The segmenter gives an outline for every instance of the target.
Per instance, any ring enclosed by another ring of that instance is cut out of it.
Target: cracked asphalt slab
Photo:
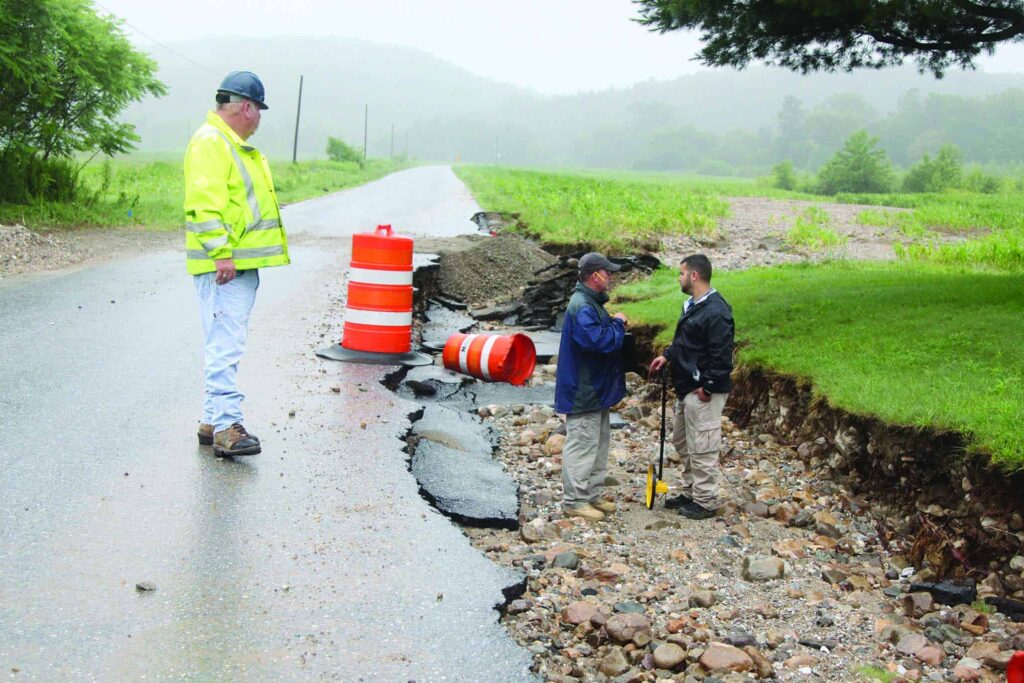
[[[457,681],[530,681],[530,657],[509,638],[493,609],[516,578],[472,548],[462,532],[421,498],[400,441],[418,404],[394,395],[379,383],[387,367],[336,363],[313,357],[313,351],[340,336],[350,233],[391,221],[399,231],[426,234],[472,232],[475,205],[447,167],[413,169],[366,186],[286,208],[285,219],[295,243],[292,267],[264,270],[240,375],[247,424],[263,441],[263,455],[234,461],[215,458],[194,439],[202,388],[200,328],[192,287],[177,251],[156,253],[69,272],[14,278],[0,284],[0,530],[0,668],[30,679],[297,679]],[[148,581],[155,591],[135,588]]]

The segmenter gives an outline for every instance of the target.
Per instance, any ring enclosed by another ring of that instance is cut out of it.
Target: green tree
[[[700,31],[704,46],[698,57],[707,65],[741,67],[758,60],[803,72],[864,67],[879,68],[902,63],[907,58],[913,58],[921,68],[939,75],[952,64],[968,68],[981,53],[992,54],[995,44],[1013,39],[1024,33],[1024,9],[1020,0],[907,0],[846,2],[799,0],[636,0],[640,14],[638,22],[662,33],[681,29]]]
[[[328,137],[327,149],[326,150],[328,158],[334,161],[351,162],[355,162],[362,168],[364,161],[362,153],[355,149],[340,138]]]
[[[817,191],[822,194],[832,195],[841,192],[866,193],[878,193],[890,191],[893,186],[894,178],[892,168],[884,150],[875,149],[879,139],[870,137],[867,132],[862,130],[854,133],[847,139],[843,149],[836,153],[819,172]]]
[[[776,152],[779,157],[794,159],[796,164],[803,166],[807,158],[806,131],[806,113],[800,100],[792,95],[788,95],[784,99],[777,116],[779,134],[776,143]]]
[[[960,187],[963,183],[962,157],[959,149],[953,145],[948,144],[942,146],[934,159],[925,154],[919,163],[912,167],[904,178],[903,183],[903,191],[908,192],[942,192],[948,189]]]
[[[155,78],[156,64],[146,56],[136,51],[121,30],[118,20],[97,15],[90,0],[0,0],[0,129],[0,151],[15,147],[46,160],[82,152],[122,153],[133,148],[138,139],[133,126],[116,121],[124,108],[148,95],[161,96],[165,87]]]

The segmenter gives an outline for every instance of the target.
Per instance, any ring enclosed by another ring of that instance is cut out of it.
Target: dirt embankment
[[[63,269],[75,265],[100,262],[121,256],[162,249],[179,247],[183,244],[181,235],[176,232],[157,232],[134,228],[123,228],[34,231],[20,225],[0,225],[0,279],[16,275]]]

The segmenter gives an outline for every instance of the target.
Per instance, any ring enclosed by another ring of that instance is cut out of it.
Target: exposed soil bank
[[[970,454],[962,434],[887,424],[878,418],[854,415],[830,405],[823,397],[816,397],[808,384],[768,371],[742,366],[734,375],[734,388],[727,411],[739,426],[772,434],[797,448],[798,455],[813,469],[829,468],[837,480],[877,504],[895,509],[905,519],[905,526],[889,530],[894,534],[914,537],[911,563],[929,568],[939,577],[967,575],[983,580],[991,570],[1007,569],[1010,558],[1024,546],[1024,472],[1009,473],[991,465],[985,454]]]

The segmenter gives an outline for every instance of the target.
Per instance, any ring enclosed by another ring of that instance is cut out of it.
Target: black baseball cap
[[[621,270],[621,266],[613,263],[600,253],[595,252],[591,252],[586,254],[579,259],[578,266],[579,272],[585,276],[600,270],[606,270],[610,272],[616,272]]]

